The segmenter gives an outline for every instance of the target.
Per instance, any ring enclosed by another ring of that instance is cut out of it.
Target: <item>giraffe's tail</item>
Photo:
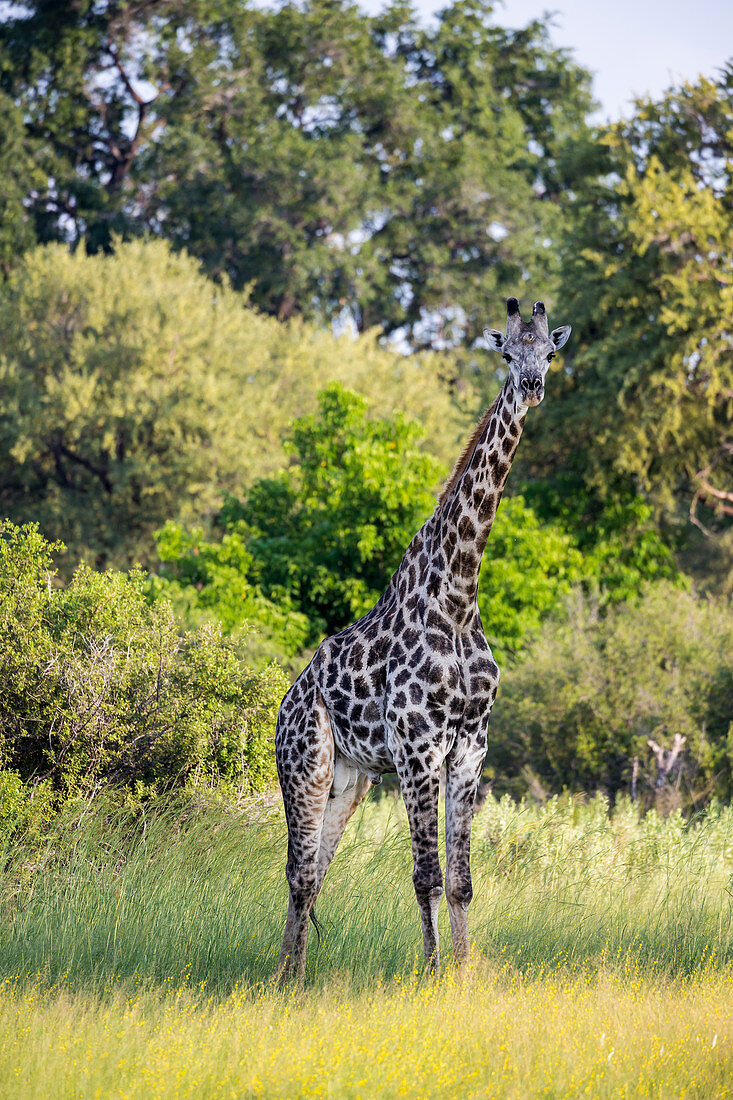
[[[310,911],[310,920],[313,925],[316,932],[318,944],[320,948],[321,940],[321,936],[322,926],[315,913],[314,908]]]

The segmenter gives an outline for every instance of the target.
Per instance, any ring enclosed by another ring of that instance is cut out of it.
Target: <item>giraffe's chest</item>
[[[388,669],[385,714],[389,725],[413,737],[421,729],[435,738],[440,739],[446,731],[455,731],[462,721],[468,696],[468,684],[460,644],[446,638],[437,646],[423,639],[410,654],[407,660],[394,660]]]
[[[324,644],[320,678],[320,691],[332,720],[336,746],[346,759],[364,771],[385,772],[394,767],[392,741],[395,734],[413,741],[429,738],[438,753],[447,754],[465,720],[476,721],[490,705],[495,684],[476,664],[477,645],[489,649],[484,639],[460,632],[437,601],[430,601],[421,617],[404,615],[399,609],[382,620],[368,620]]]
[[[429,615],[426,620],[429,629],[406,661],[393,663],[388,670],[385,714],[388,724],[413,739],[422,731],[438,745],[450,747],[461,730],[470,730],[486,721],[495,697],[499,678],[499,672],[480,626],[467,633],[459,633],[442,617]]]

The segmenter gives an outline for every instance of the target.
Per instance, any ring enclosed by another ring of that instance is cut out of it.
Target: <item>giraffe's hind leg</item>
[[[318,856],[316,889],[311,911],[320,892],[327,871],[348,822],[370,788],[372,782],[365,774],[359,773],[355,785],[342,793],[333,795],[328,799],[322,825],[320,846]],[[289,976],[296,928],[296,907],[293,901],[292,891],[289,891],[288,909],[284,936],[276,973],[280,981],[286,981]]]
[[[295,929],[295,911],[292,896],[289,890],[288,905],[285,929],[280,953],[276,970],[276,980],[281,983],[285,983],[289,978]]]
[[[354,769],[353,779],[343,791],[332,788],[324,816],[319,853],[318,870],[318,891],[320,891],[326,873],[348,822],[370,788],[372,783],[369,776]]]
[[[348,822],[371,786],[371,781],[366,774],[355,772],[355,781],[344,790],[340,792],[331,788],[322,821],[319,852],[318,853],[316,890],[311,908],[311,912],[324,881],[326,873]],[[284,981],[289,975],[290,962],[292,958],[296,926],[296,907],[290,890],[285,933],[276,974]]]
[[[295,684],[284,700],[279,713],[276,737],[276,758],[288,829],[288,855],[286,873],[289,889],[288,915],[277,971],[278,980],[285,981],[292,975],[299,981],[304,975],[309,918],[319,889],[319,856],[325,814],[334,773],[334,741],[328,714],[309,668]]]

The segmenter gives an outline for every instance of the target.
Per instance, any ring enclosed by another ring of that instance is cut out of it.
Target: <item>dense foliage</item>
[[[522,496],[506,498],[500,506],[481,566],[478,602],[486,634],[502,666],[509,659],[519,657],[544,620],[550,616],[563,617],[564,598],[572,589],[580,587],[594,598],[601,608],[618,603],[635,595],[645,580],[661,578],[679,579],[672,555],[654,530],[645,529],[644,505],[637,501],[638,525],[627,515],[623,524],[615,524],[607,512],[602,514],[590,540],[579,525],[560,522],[556,516],[549,521]]]
[[[294,461],[277,479],[260,480],[253,485],[242,503],[229,499],[220,517],[225,526],[245,526],[258,577],[268,595],[286,591],[313,623],[315,639],[325,631],[333,633],[364,613],[377,601],[414,534],[433,509],[434,497],[430,490],[436,486],[441,468],[417,446],[423,434],[418,424],[399,415],[383,419],[368,419],[365,400],[335,385],[320,392],[318,413],[295,421],[287,447]]]
[[[314,628],[307,616],[298,610],[289,593],[283,588],[266,596],[258,583],[254,557],[247,544],[245,532],[237,525],[219,538],[206,536],[201,526],[188,529],[169,521],[156,535],[156,546],[160,561],[156,572],[148,578],[148,592],[155,599],[163,597],[170,601],[176,613],[191,627],[213,622],[220,625],[224,633],[235,639],[246,639],[248,658],[258,664],[274,658],[282,665],[289,666],[289,658],[299,656],[313,638]]]
[[[594,604],[579,600],[571,606],[566,620],[547,621],[521,663],[505,671],[495,711],[492,716],[488,764],[499,788],[520,792],[533,780],[537,791],[602,788],[611,794],[630,789],[634,756],[640,758],[639,794],[653,792],[657,781],[656,759],[647,742],[651,739],[668,747],[676,734],[687,738],[677,773],[669,777],[679,791],[679,803],[687,807],[704,802],[713,792],[728,800],[733,793],[733,617],[729,600],[706,601],[662,583],[647,589],[641,601],[621,605],[599,620]]]
[[[22,110],[0,90],[0,177],[3,181],[0,197],[0,273],[7,275],[21,254],[35,243],[36,236],[32,222],[28,217],[26,202],[29,189],[46,186],[47,178],[37,165],[25,142],[24,124]]]
[[[408,332],[414,344],[481,335],[486,299],[508,294],[527,270],[546,280],[554,253],[545,245],[557,217],[552,200],[567,183],[563,150],[581,129],[590,104],[588,74],[552,43],[539,20],[515,32],[496,25],[490,0],[458,0],[441,11],[432,27],[421,26],[410,3],[392,3],[380,16],[368,16],[351,2],[312,0],[269,8],[228,0],[107,0],[60,5],[53,0],[30,0],[0,21],[0,89],[23,120],[12,168],[32,155],[43,178],[29,180],[6,231],[15,240],[29,220],[40,240],[71,239],[93,249],[110,246],[112,232],[151,232],[167,237],[201,259],[208,273],[228,275],[237,288],[250,284],[256,305],[284,319],[298,313],[324,321],[346,313],[362,332],[373,325]]]
[[[577,189],[562,239],[562,304],[575,329],[562,369],[551,380],[552,400],[530,431],[531,445],[521,452],[525,473],[576,473],[594,499],[641,492],[667,525],[691,520],[709,533],[728,530],[733,512],[733,358],[733,299],[729,288],[733,235],[733,68],[714,81],[704,79],[674,91],[659,102],[641,102],[634,117],[602,130],[592,148],[580,149],[595,165]]]
[[[292,462],[277,478],[257,479],[241,500],[229,497],[217,518],[217,530],[206,540],[203,531],[169,523],[156,536],[161,563],[151,581],[155,591],[167,593],[194,622],[211,612],[234,634],[248,622],[261,630],[260,648],[287,661],[307,642],[315,646],[325,633],[335,633],[367,611],[380,596],[415,532],[434,510],[435,499],[429,488],[440,468],[418,448],[422,433],[418,424],[400,417],[370,418],[365,400],[335,384],[319,393],[317,413],[297,420],[284,446]],[[576,514],[536,495],[540,506],[559,514],[562,521],[547,522],[521,495],[506,499],[500,506],[482,564],[479,591],[479,607],[487,636],[500,662],[517,657],[548,615],[561,613],[563,597],[580,584],[603,607],[634,597],[645,580],[678,577],[673,557],[649,522],[648,508],[638,500],[621,509],[606,508],[590,537],[578,526]]]
[[[194,633],[183,633],[165,600],[148,604],[141,573],[95,572],[82,565],[65,588],[56,587],[50,558],[55,548],[31,525],[19,528],[5,521],[0,526],[0,766],[34,785],[42,802],[51,797],[89,796],[107,785],[124,785],[139,796],[192,782],[217,784],[223,782],[241,793],[260,789],[272,780],[274,772],[271,745],[276,710],[287,681],[275,665],[256,673],[246,666],[218,627],[206,626]],[[0,800],[12,802],[19,794],[7,778],[0,787]]]
[[[83,555],[92,563],[123,566],[151,560],[154,531],[168,520],[206,521],[221,504],[222,493],[235,491],[281,466],[283,438],[293,417],[312,408],[323,379],[349,379],[349,384],[374,396],[375,411],[383,414],[401,403],[424,422],[435,454],[452,454],[460,437],[461,412],[451,398],[441,358],[428,355],[411,359],[380,349],[373,337],[335,339],[295,322],[285,326],[250,310],[242,296],[203,277],[191,258],[173,253],[164,242],[119,244],[114,256],[90,256],[56,245],[32,251],[0,295],[0,470],[0,509],[15,522],[37,521],[48,538],[64,540],[72,568]]]
[[[733,308],[729,285],[733,242],[733,67],[637,105],[628,120],[589,130],[589,78],[537,23],[512,32],[497,24],[490,0],[456,0],[425,27],[401,0],[370,17],[346,0],[250,7],[237,0],[29,0],[0,12],[0,516],[39,528],[2,527],[2,725],[0,803],[22,807],[32,778],[37,800],[125,778],[155,787],[199,773],[254,789],[272,769],[261,752],[283,678],[268,666],[274,656],[292,673],[323,634],[342,627],[373,604],[434,501],[434,490],[503,377],[480,343],[482,325],[503,323],[502,298],[527,285],[574,334],[538,410],[532,412],[482,566],[479,603],[487,634],[505,671],[490,765],[513,790],[603,786],[611,793],[628,787],[630,762],[639,757],[643,783],[654,778],[645,741],[687,737],[679,781],[693,802],[713,791],[730,796],[729,731],[733,686],[725,671],[727,594],[733,593]],[[154,574],[92,571],[139,562]],[[245,727],[253,733],[251,762],[241,755]],[[51,552],[67,587],[51,578]]]

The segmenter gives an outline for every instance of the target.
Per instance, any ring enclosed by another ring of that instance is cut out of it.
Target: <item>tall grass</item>
[[[133,817],[100,804],[82,816],[61,821],[40,849],[20,846],[5,852],[0,909],[0,974],[53,986],[60,982],[98,994],[123,981],[155,986],[172,980],[192,988],[205,981],[208,992],[221,996],[268,981],[275,966],[287,903],[284,878],[285,830],[280,812],[259,808],[243,813],[216,803],[194,807],[179,801],[156,808],[144,817]],[[526,976],[559,970],[612,972],[630,961],[660,976],[683,976],[733,963],[733,812],[716,806],[696,822],[651,814],[640,820],[630,805],[621,805],[610,819],[604,801],[555,800],[542,809],[489,800],[475,818],[473,839],[474,897],[470,928],[476,953],[495,966],[507,963]],[[421,938],[411,879],[410,844],[401,804],[388,796],[365,806],[349,827],[329,874],[317,908],[324,934],[319,946],[312,934],[308,968],[310,986],[320,988],[346,974],[353,989],[372,988],[374,981],[410,976],[419,966]],[[443,957],[450,958],[447,912],[442,912]]]

